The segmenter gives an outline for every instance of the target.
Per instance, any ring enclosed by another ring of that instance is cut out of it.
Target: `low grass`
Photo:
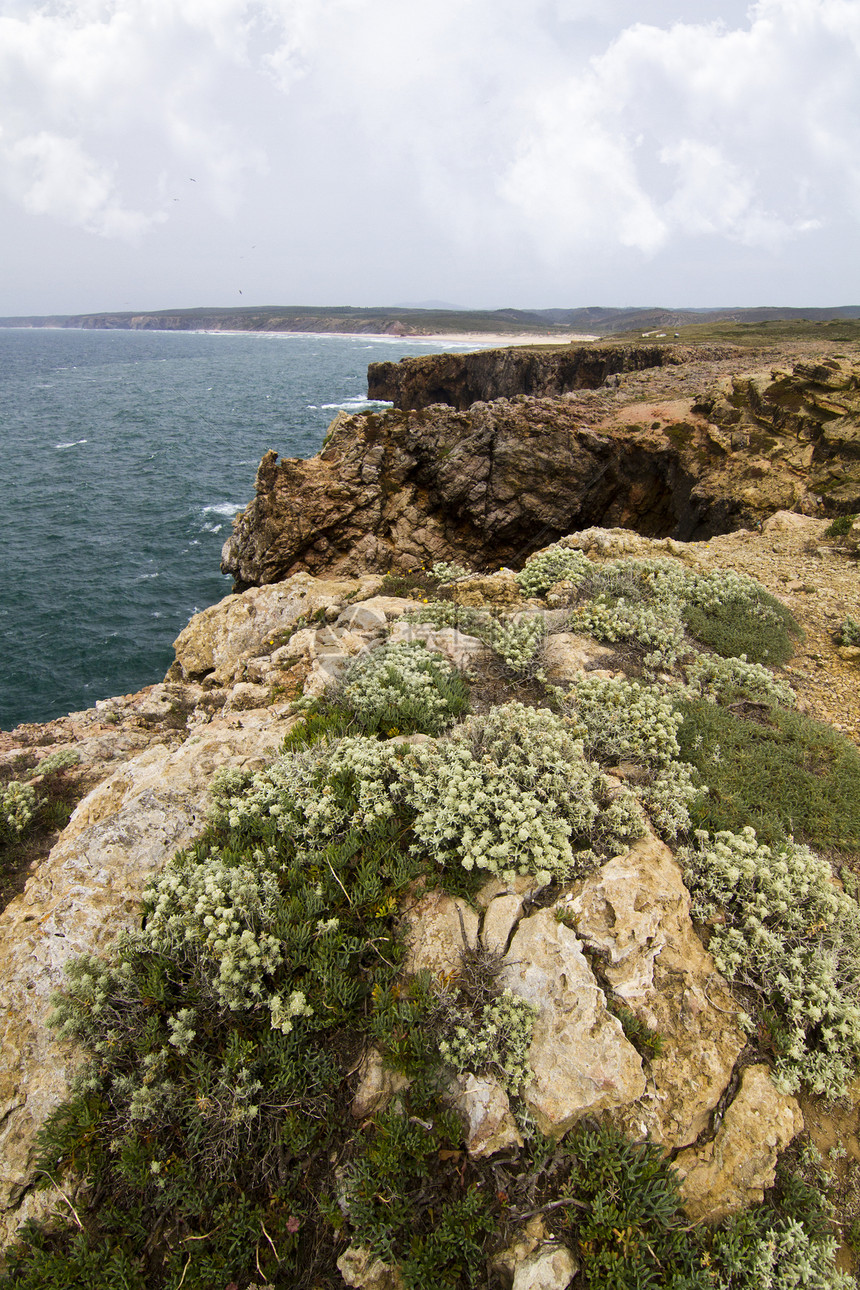
[[[686,701],[679,706],[684,718],[678,734],[682,757],[693,764],[711,790],[692,807],[693,828],[739,832],[746,825],[752,825],[763,842],[778,842],[792,836],[818,850],[848,852],[860,850],[860,751],[846,738],[828,726],[799,713],[773,706],[736,704],[737,711],[701,701]]]

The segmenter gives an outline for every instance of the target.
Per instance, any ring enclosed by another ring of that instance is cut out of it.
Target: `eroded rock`
[[[689,897],[680,868],[667,846],[651,836],[638,842],[626,855],[612,859],[586,881],[577,895],[561,904],[583,942],[601,956],[602,972],[617,997],[648,1027],[664,1040],[661,1055],[650,1060],[644,1097],[617,1115],[616,1123],[636,1139],[647,1137],[671,1148],[691,1144],[708,1125],[710,1115],[727,1086],[745,1039],[736,1019],[739,1010],[692,926]]]
[[[521,921],[509,949],[501,982],[538,1008],[529,1060],[534,1077],[524,1090],[524,1098],[543,1134],[558,1138],[586,1114],[629,1104],[639,1098],[646,1088],[640,1056],[624,1036],[620,1022],[606,1010],[605,998],[583,954],[581,944],[574,932],[556,919],[553,910],[543,910]]]
[[[350,1246],[337,1260],[337,1266],[346,1285],[361,1290],[404,1290],[404,1284],[398,1266],[393,1264],[387,1264],[364,1247]]]
[[[714,1140],[701,1147],[685,1150],[676,1158],[675,1165],[682,1179],[681,1193],[686,1210],[694,1221],[716,1221],[762,1200],[765,1189],[773,1185],[778,1155],[803,1128],[803,1118],[797,1099],[777,1091],[764,1064],[747,1067],[743,1074],[739,1092],[726,1111],[724,1119]]]
[[[447,1100],[464,1118],[466,1133],[466,1149],[473,1158],[481,1158],[512,1147],[521,1147],[523,1142],[512,1113],[508,1096],[500,1084],[491,1077],[467,1073],[456,1076]]]
[[[405,972],[412,976],[425,969],[437,976],[457,971],[463,951],[476,948],[478,934],[478,916],[463,899],[452,897],[441,891],[430,891],[421,896],[406,912],[408,950],[404,965]]]

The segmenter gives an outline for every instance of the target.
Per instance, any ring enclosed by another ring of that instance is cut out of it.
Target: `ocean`
[[[329,423],[341,408],[357,411],[373,406],[366,401],[367,363],[440,349],[434,342],[270,333],[211,333],[0,329],[0,520],[4,565],[0,594],[0,730],[24,721],[40,722],[161,680],[173,657],[171,644],[190,616],[230,593],[231,581],[219,572],[220,551],[233,515],[251,500],[257,462],[270,447],[283,456],[307,457],[317,452]]]

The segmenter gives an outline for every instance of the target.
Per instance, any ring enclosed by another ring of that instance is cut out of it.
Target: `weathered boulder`
[[[464,900],[433,890],[423,894],[405,911],[407,950],[404,971],[411,976],[425,969],[437,976],[456,972],[463,952],[476,947],[478,934],[478,916]]]
[[[446,1099],[463,1117],[466,1134],[465,1143],[468,1153],[474,1158],[482,1158],[508,1148],[523,1146],[523,1140],[512,1114],[508,1095],[499,1083],[491,1077],[465,1073],[455,1077]]]
[[[624,1036],[620,1022],[607,1011],[604,996],[582,952],[582,945],[572,930],[557,920],[553,910],[542,910],[521,921],[506,956],[502,983],[538,1008],[529,1060],[534,1079],[524,1088],[524,1099],[545,1136],[560,1137],[586,1114],[635,1102],[646,1089],[641,1058]]]
[[[509,1290],[565,1290],[578,1270],[578,1263],[570,1250],[554,1241],[549,1240],[545,1223],[538,1214],[530,1220],[512,1243],[493,1257],[491,1266]]]
[[[644,1094],[635,1105],[614,1113],[617,1124],[636,1139],[646,1137],[672,1148],[691,1144],[708,1125],[710,1116],[728,1085],[746,1038],[736,1020],[739,1010],[691,924],[689,898],[680,868],[667,847],[654,837],[641,840],[626,854],[608,862],[560,905],[585,945],[600,956],[601,972],[614,993],[644,1025],[662,1038],[662,1052],[650,1060]]]
[[[682,1180],[681,1192],[685,1207],[693,1221],[716,1221],[762,1200],[765,1189],[773,1185],[778,1155],[803,1128],[803,1117],[796,1099],[777,1090],[773,1084],[768,1066],[756,1065],[744,1069],[738,1094],[727,1109],[722,1123],[712,1142],[681,1152],[674,1162]]]

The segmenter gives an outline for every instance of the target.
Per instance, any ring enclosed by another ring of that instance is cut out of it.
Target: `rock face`
[[[585,1115],[634,1102],[644,1093],[645,1083],[640,1056],[623,1035],[621,1024],[606,1009],[605,998],[588,965],[576,934],[557,920],[552,910],[543,910],[521,921],[508,949],[503,983],[538,1008],[529,1060],[534,1079],[524,1088],[524,1099],[544,1135],[559,1138]]]
[[[460,354],[429,355],[370,365],[368,369],[368,398],[393,402],[397,408],[415,410],[442,403],[463,411],[475,402],[519,396],[557,396],[573,390],[598,388],[613,374],[681,364],[696,352],[681,346],[610,345],[606,344],[537,349],[499,349]]]
[[[626,855],[613,859],[592,876],[566,908],[582,941],[601,957],[603,975],[614,993],[647,1028],[661,1035],[663,1051],[649,1062],[646,1090],[635,1106],[616,1111],[614,1121],[635,1139],[649,1138],[670,1148],[685,1146],[700,1136],[730,1080],[734,1066],[746,1040],[735,1018],[738,1008],[695,932],[690,917],[690,899],[679,867],[668,848],[656,839],[644,839]]]
[[[233,574],[237,588],[276,582],[300,570],[340,575],[454,559],[476,568],[521,563],[529,553],[569,532],[596,524],[634,529],[646,535],[701,540],[733,529],[757,527],[779,509],[824,514],[860,509],[860,455],[858,421],[860,367],[829,359],[827,365],[797,364],[794,371],[736,377],[706,395],[686,399],[646,398],[647,388],[551,397],[499,398],[460,409],[448,406],[337,417],[318,456],[304,462],[267,453],[257,472],[255,499],[237,519],[222,554],[222,570]]]
[[[739,1092],[728,1108],[723,1122],[714,1140],[702,1147],[689,1149],[678,1156],[675,1163],[682,1180],[681,1192],[687,1210],[694,1221],[716,1221],[762,1200],[765,1189],[773,1185],[778,1155],[804,1127],[803,1116],[795,1098],[781,1093],[773,1086],[768,1066],[756,1065],[744,1070]]]

